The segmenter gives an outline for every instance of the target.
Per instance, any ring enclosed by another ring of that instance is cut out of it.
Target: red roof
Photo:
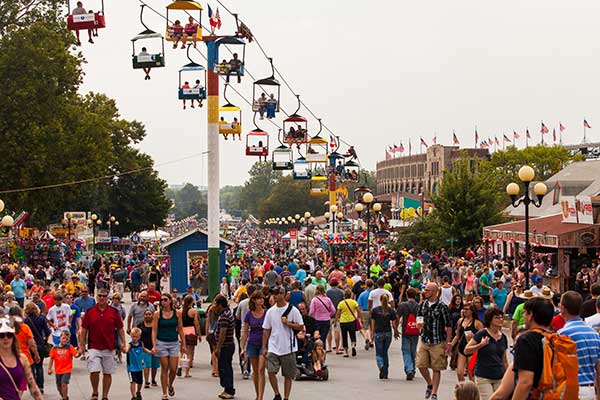
[[[539,234],[546,234],[559,236],[563,234],[572,232],[591,227],[589,224],[565,223],[562,222],[562,214],[557,214],[551,216],[534,218],[530,218],[529,223],[529,232],[531,233],[535,232]],[[512,222],[489,226],[485,227],[484,230],[489,231],[498,231],[522,233],[525,233],[525,220]]]

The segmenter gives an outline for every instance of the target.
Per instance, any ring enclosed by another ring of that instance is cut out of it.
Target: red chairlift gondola
[[[299,115],[298,112],[300,109],[301,104],[299,99],[299,95],[296,95],[298,100],[298,107],[296,111],[291,115],[287,118],[283,120],[284,140],[285,144],[291,145],[295,144],[297,145],[304,144],[308,143],[309,139],[307,126],[308,127],[307,119]]]
[[[247,134],[246,139],[246,156],[259,156],[259,162],[261,157],[264,157],[265,161],[267,156],[269,155],[269,137],[268,133],[259,128],[256,124],[256,121],[254,121],[256,129],[253,130]],[[256,112],[254,118],[256,120]]]
[[[67,20],[67,28],[72,31],[75,31],[78,39],[78,45],[80,45],[79,34],[79,30],[88,30],[89,40],[90,43],[94,43],[92,37],[98,37],[97,29],[104,28],[106,27],[104,10],[104,0],[101,0],[101,9],[96,12],[90,9],[86,9],[82,1],[76,1],[76,7],[71,10],[71,0],[67,0],[67,9],[68,13]]]

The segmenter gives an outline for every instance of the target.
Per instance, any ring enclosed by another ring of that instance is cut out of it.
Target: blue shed
[[[199,257],[208,258],[208,232],[200,229],[194,229],[163,244],[163,247],[167,249],[169,254],[171,266],[170,283],[171,289],[176,288],[182,293],[185,292],[187,285],[189,285],[189,271],[190,261],[195,257]],[[226,251],[228,246],[233,246],[233,242],[220,237],[220,275],[219,280],[226,275]]]

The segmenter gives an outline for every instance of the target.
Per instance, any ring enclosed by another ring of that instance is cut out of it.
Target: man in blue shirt
[[[295,278],[302,283],[302,284],[304,288],[304,283],[306,279],[307,275],[307,273],[305,269],[303,268],[298,268],[295,274]]]
[[[362,328],[361,332],[365,340],[365,350],[367,350],[371,347],[373,347],[373,345],[369,339],[370,337],[369,332],[370,322],[370,318],[371,314],[369,310],[369,295],[373,289],[374,285],[373,280],[367,278],[366,283],[366,288],[362,291],[358,297],[357,301],[358,305],[361,309]]]
[[[77,334],[78,332],[80,323],[81,311],[80,307],[73,303],[73,296],[68,293],[65,297],[65,302],[70,306],[72,315],[71,318],[70,332],[71,334],[70,342],[76,349],[78,346]]]
[[[288,265],[288,271],[289,271],[291,275],[295,275],[298,269],[298,264],[297,266],[296,260],[292,260]]]
[[[25,295],[26,285],[25,281],[21,278],[20,271],[17,271],[10,285],[13,292],[16,300],[19,304],[21,308],[24,308]]]
[[[77,298],[74,302],[74,304],[80,308],[80,311],[84,313],[96,305],[96,302],[94,298],[89,296],[89,290],[88,288],[84,288],[81,292],[81,296]]]
[[[560,305],[561,314],[566,322],[563,328],[557,331],[559,333],[568,336],[576,343],[579,366],[578,374],[579,390],[579,400],[592,400],[596,399],[594,385],[596,374],[596,365],[599,360],[600,350],[600,335],[592,328],[586,325],[580,317],[581,308],[583,303],[583,298],[578,292],[572,291],[567,291],[562,295]]]

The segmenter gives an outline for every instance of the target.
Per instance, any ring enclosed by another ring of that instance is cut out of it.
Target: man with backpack
[[[579,368],[578,373],[579,395],[579,400],[592,400],[596,399],[594,384],[597,372],[597,364],[600,354],[600,335],[592,328],[586,325],[580,316],[583,300],[582,296],[578,292],[572,291],[567,291],[561,296],[560,308],[561,314],[566,322],[563,328],[558,331],[558,333],[570,337],[576,344]]]
[[[284,377],[284,400],[288,400],[291,392],[292,382],[296,374],[296,354],[298,347],[295,331],[302,331],[304,327],[302,316],[298,309],[286,301],[286,289],[282,286],[277,286],[270,290],[276,300],[276,304],[267,310],[264,318],[263,327],[262,352],[266,359],[266,367],[269,377],[269,381],[275,394],[274,400],[282,400],[276,376],[280,368]]]
[[[543,399],[563,398],[568,399],[578,399],[577,373],[578,367],[575,343],[567,336],[551,333],[549,329],[554,313],[554,308],[550,300],[539,297],[534,297],[524,302],[523,315],[527,331],[519,336],[514,346],[514,356],[513,371],[515,375],[516,383],[512,400],[526,400],[530,398]],[[564,391],[562,398],[558,395]]]
[[[399,304],[397,311],[398,318],[402,320],[402,351],[404,368],[407,380],[413,380],[415,375],[415,363],[417,346],[420,333],[416,321],[416,316],[418,312],[419,305],[416,301],[416,290],[413,288],[408,288],[406,292],[407,300]]]

